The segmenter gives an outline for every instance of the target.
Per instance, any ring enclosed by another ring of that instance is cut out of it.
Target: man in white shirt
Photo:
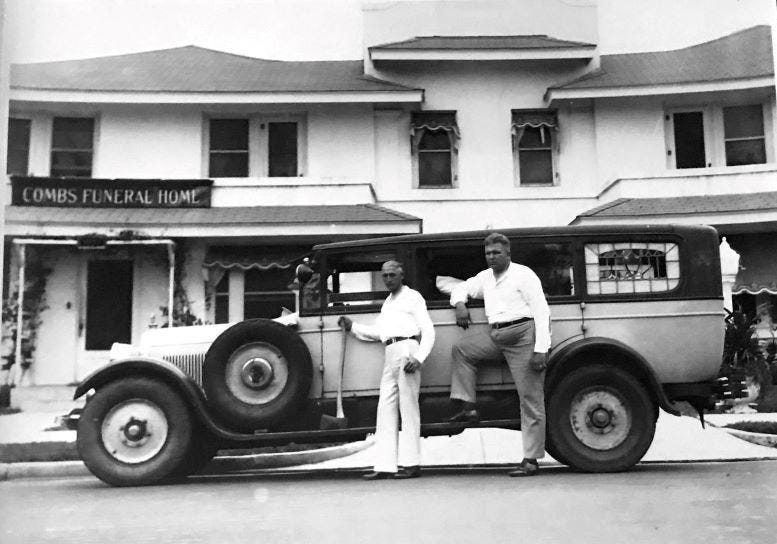
[[[435,337],[434,327],[427,310],[425,300],[418,292],[403,284],[404,272],[401,264],[395,261],[388,261],[382,265],[382,278],[390,294],[384,302],[374,326],[355,323],[348,317],[342,316],[337,322],[361,340],[370,341],[381,341],[385,346],[385,362],[380,384],[380,391],[376,420],[374,472],[364,475],[366,480],[415,478],[420,476],[420,414],[418,401],[421,379],[420,372],[422,364],[431,351]],[[406,457],[403,470],[398,471],[399,442]],[[400,415],[402,423],[402,432],[398,431]]]
[[[452,289],[450,304],[455,307],[457,325],[465,329],[469,327],[470,317],[466,303],[469,298],[484,298],[486,316],[490,327],[488,333],[480,332],[465,334],[454,346],[452,352],[453,360],[451,398],[459,404],[459,410],[449,421],[476,421],[480,418],[475,406],[477,365],[484,362],[505,358],[512,373],[520,399],[524,459],[509,476],[530,476],[538,473],[537,459],[544,457],[545,429],[544,378],[547,364],[547,353],[550,347],[550,313],[539,278],[530,268],[510,261],[510,241],[502,234],[492,233],[485,240],[485,257],[489,268],[466,280]]]

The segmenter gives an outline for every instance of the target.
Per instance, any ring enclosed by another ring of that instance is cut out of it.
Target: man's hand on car
[[[467,329],[471,320],[469,311],[465,304],[461,302],[456,304],[455,308],[456,324],[463,329]]]
[[[350,331],[352,327],[352,320],[349,318],[345,316],[340,316],[337,322],[338,326],[342,328],[346,331]]]

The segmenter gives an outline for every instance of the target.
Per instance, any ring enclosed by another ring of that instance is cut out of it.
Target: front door
[[[85,302],[81,319],[81,354],[79,368],[79,379],[83,378],[86,374],[108,362],[108,352],[114,342],[131,343],[133,283],[133,262],[129,260],[93,260],[86,263],[86,279]]]

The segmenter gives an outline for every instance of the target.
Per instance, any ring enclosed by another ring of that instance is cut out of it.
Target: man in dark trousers
[[[488,332],[466,333],[454,346],[452,352],[453,362],[451,392],[451,399],[458,404],[458,410],[449,421],[476,421],[480,418],[475,406],[477,367],[482,362],[505,359],[512,373],[520,399],[522,436],[524,458],[517,468],[509,472],[509,476],[532,476],[538,473],[538,459],[544,457],[545,429],[544,379],[550,340],[550,313],[539,278],[530,268],[510,261],[510,241],[502,234],[492,233],[485,240],[485,257],[489,268],[459,284],[452,290],[450,302],[455,308],[457,325],[466,330],[471,318],[466,303],[469,298],[484,298],[486,316],[490,327]]]

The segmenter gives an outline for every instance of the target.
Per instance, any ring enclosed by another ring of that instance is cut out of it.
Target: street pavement
[[[777,449],[774,438],[760,444],[752,443],[760,438],[752,433],[736,433],[722,429],[723,425],[736,421],[777,420],[777,413],[729,414],[707,414],[707,428],[702,428],[698,419],[688,416],[677,417],[661,412],[654,440],[642,463],[732,461],[777,459]],[[61,477],[82,476],[90,474],[81,461],[35,461],[41,459],[74,458],[76,431],[62,430],[56,419],[63,413],[37,412],[23,412],[0,416],[0,480],[36,477]],[[422,466],[429,467],[510,465],[521,461],[521,432],[512,430],[471,428],[455,436],[428,437],[422,440]],[[243,465],[252,470],[263,469],[304,471],[366,469],[372,466],[374,453],[371,440],[305,452],[252,455],[249,463]],[[241,466],[240,459],[226,457],[218,459],[208,467],[207,472],[215,473]],[[541,461],[541,466],[558,465],[550,456]]]

